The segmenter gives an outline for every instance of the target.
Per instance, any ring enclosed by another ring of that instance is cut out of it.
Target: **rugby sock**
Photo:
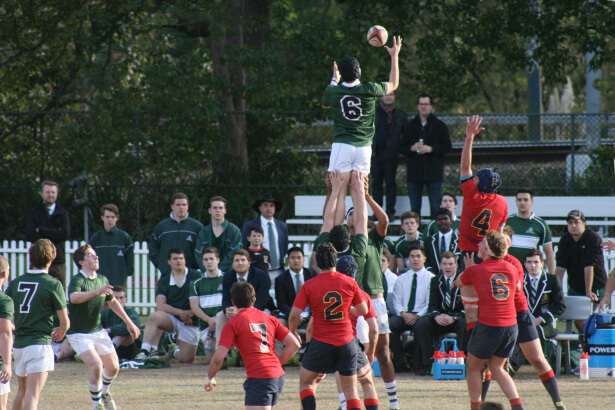
[[[393,381],[384,383],[385,388],[388,395],[389,405],[390,409],[394,409],[398,408],[398,402],[397,395],[396,382],[394,379]]]
[[[101,403],[101,399],[103,386],[101,381],[101,383],[95,384],[88,383],[89,388],[92,401],[93,401],[93,405],[95,406]]]
[[[371,398],[373,399],[369,399],[365,398],[364,401],[365,410],[378,410],[379,403],[378,399]]]
[[[314,393],[315,392],[311,389],[305,389],[300,392],[300,399],[303,410],[316,410],[316,403]]]
[[[514,410],[524,410],[524,407],[522,403],[520,398],[517,398],[509,400],[511,405],[511,409]]]
[[[560,395],[557,381],[554,375],[554,372],[551,368],[551,370],[539,376],[545,388],[548,392],[552,399],[553,403],[557,406],[563,406]]]
[[[478,410],[480,407],[482,403],[482,401],[477,401],[479,402],[471,402],[471,410]]]
[[[347,400],[347,409],[350,410],[361,410],[361,403],[360,399],[349,399],[351,400]]]
[[[482,396],[481,396],[483,401],[487,399],[486,398],[490,385],[490,382],[492,377],[491,373],[488,373],[484,375],[484,379],[482,383]]]
[[[121,345],[121,343],[118,337],[116,336],[117,337],[113,337],[112,342],[114,345],[116,349]]]
[[[142,350],[145,350],[149,355],[152,350],[156,352],[158,351],[158,346],[156,345],[152,345],[148,343],[143,343],[142,346]]]
[[[112,383],[116,376],[108,376],[106,372],[106,369],[103,368],[102,379],[102,394],[106,394],[109,392],[110,384]]]
[[[346,405],[347,407],[345,395],[343,392],[339,392],[341,393],[338,393],[340,404],[341,410],[346,410]]]

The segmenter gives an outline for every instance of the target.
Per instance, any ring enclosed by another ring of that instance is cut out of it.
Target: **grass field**
[[[201,362],[191,365],[172,363],[170,369],[136,370],[121,370],[111,389],[119,409],[143,409],[147,410],[197,408],[232,410],[243,408],[243,383],[246,371],[242,368],[232,368],[220,372],[217,377],[218,387],[213,393],[204,392],[203,383],[208,366]],[[441,381],[428,377],[419,377],[406,373],[398,375],[398,395],[402,409],[469,409],[469,403],[465,380],[451,381]],[[43,391],[39,409],[87,409],[92,407],[87,386],[87,370],[85,364],[74,362],[63,362],[56,365],[56,371],[51,374]],[[578,376],[560,376],[559,383],[563,399],[568,409],[615,409],[615,378],[595,378],[585,381],[579,380]],[[548,395],[531,367],[524,365],[514,379],[526,409],[548,409],[553,407]],[[298,367],[286,367],[286,387],[276,409],[299,409]],[[336,409],[338,405],[335,383],[329,375],[317,390],[317,404],[320,409]],[[493,380],[488,399],[508,404],[507,400]],[[382,381],[378,377],[377,384],[382,410],[389,407]],[[17,378],[12,379],[12,391],[9,397],[9,405],[17,389]],[[202,361],[203,357],[197,357],[197,361]]]

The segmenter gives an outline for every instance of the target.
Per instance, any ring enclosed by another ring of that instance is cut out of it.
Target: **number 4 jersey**
[[[474,252],[478,252],[478,245],[489,230],[498,230],[500,225],[505,225],[508,217],[508,206],[504,197],[497,194],[486,194],[479,191],[473,181],[473,174],[468,177],[463,177],[461,185],[463,196],[463,204],[462,213],[459,230],[459,249],[463,251]]]
[[[53,315],[57,310],[66,309],[66,297],[60,282],[43,271],[37,270],[30,270],[26,273],[11,281],[7,293],[13,300],[15,310],[14,314],[15,330],[14,348],[21,348],[32,345],[43,344],[50,344],[53,325]]]
[[[324,272],[304,283],[292,306],[304,310],[309,303],[312,311],[313,323],[313,338],[321,342],[330,344],[337,347],[345,345],[353,339],[353,333],[349,311],[351,306],[356,305],[362,302],[362,298],[358,284],[351,278],[338,272]]]
[[[345,85],[327,86],[321,100],[322,106],[330,109],[334,124],[334,142],[348,144],[357,147],[371,146],[375,130],[375,103],[377,98],[387,94],[387,82],[369,83],[361,84],[351,87]]]

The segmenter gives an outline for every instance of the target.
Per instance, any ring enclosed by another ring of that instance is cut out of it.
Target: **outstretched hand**
[[[466,117],[466,129],[465,133],[467,138],[472,138],[485,129],[480,126],[482,122],[483,118],[477,115],[473,115],[472,117]]]
[[[389,47],[385,45],[384,47],[391,57],[394,57],[398,56],[402,45],[402,40],[400,36],[393,36],[393,46]]]

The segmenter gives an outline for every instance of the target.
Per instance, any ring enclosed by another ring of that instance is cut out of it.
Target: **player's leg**
[[[168,350],[168,358],[175,358],[184,363],[192,363],[194,360],[196,355],[200,334],[197,326],[186,325],[175,317],[171,317],[174,326],[173,329],[177,336],[177,344]]]
[[[85,363],[88,368],[89,372],[88,384],[91,397],[94,407],[102,403],[102,393],[103,383],[102,381],[103,365],[101,358],[93,348],[78,354],[78,357]]]
[[[316,409],[315,393],[316,381],[320,373],[311,371],[306,369],[302,366],[300,369],[300,399],[303,410],[311,410]]]
[[[373,373],[371,367],[372,366],[368,363],[361,367],[357,372],[357,377],[361,385],[363,391],[364,405],[366,410],[377,410],[379,404],[377,392],[375,386]]]
[[[513,410],[519,409],[523,408],[514,382],[508,373],[504,368],[506,358],[495,356],[489,359],[489,367],[493,376],[498,383],[502,391],[507,397],[509,400]]]
[[[41,392],[46,382],[48,375],[47,371],[39,372],[29,373],[25,379],[25,388],[23,400],[23,410],[34,410],[38,408],[38,404],[40,399]]]
[[[179,362],[184,363],[190,363],[194,362],[197,351],[198,345],[192,344],[182,340],[177,341],[178,348],[176,351],[175,356]]]
[[[361,405],[357,388],[357,375],[344,375],[340,374],[340,386],[346,398],[347,408],[348,410],[357,409],[361,409]]]
[[[468,353],[466,364],[466,381],[472,409],[478,409],[481,403],[482,389],[482,381],[481,370],[485,359],[478,358],[471,353]]]
[[[328,172],[339,171],[341,175],[342,181],[341,187],[336,200],[337,205],[335,209],[334,221],[334,225],[343,223],[345,216],[345,199],[347,192],[350,179],[350,172],[352,171],[356,153],[356,148],[348,144],[340,143],[332,143]]]
[[[533,366],[556,407],[564,407],[560,394],[558,384],[553,370],[543,354],[542,347],[538,338],[531,341],[523,343],[518,343],[521,349],[526,358],[531,364]]]
[[[136,358],[139,360],[143,360],[150,355],[158,351],[158,344],[162,335],[163,331],[170,332],[173,330],[173,322],[170,315],[168,313],[161,311],[154,311],[148,318],[144,332],[142,348]]]
[[[115,350],[113,350],[107,354],[101,354],[100,358],[103,364],[102,381],[102,401],[106,409],[113,410],[117,407],[110,393],[110,386],[119,372],[119,361]]]
[[[25,395],[27,387],[27,376],[21,377],[17,375],[18,385],[18,389],[17,393],[14,398],[12,408],[14,410],[19,410],[24,409],[25,401]]]
[[[393,363],[391,359],[391,355],[389,345],[389,333],[385,334],[379,334],[375,353],[379,363],[381,373],[381,377],[383,381],[389,402],[389,409],[395,409],[399,408],[397,393],[396,377]]]

